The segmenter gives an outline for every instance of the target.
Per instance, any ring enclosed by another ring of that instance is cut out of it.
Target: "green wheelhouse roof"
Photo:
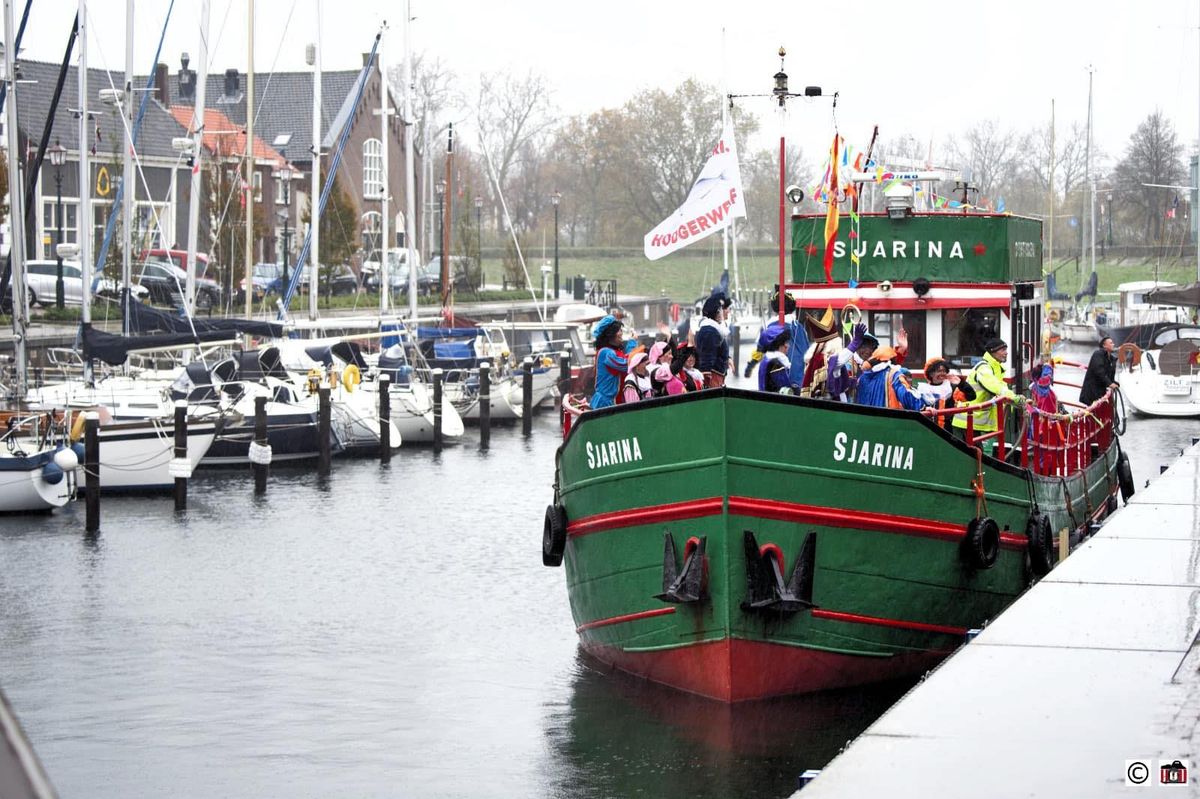
[[[1038,282],[1042,280],[1042,250],[1041,221],[1017,216],[950,213],[919,213],[895,220],[884,214],[862,214],[859,236],[851,238],[852,225],[848,213],[843,212],[834,246],[833,282],[842,284],[853,278],[860,282],[882,281],[909,282],[921,276],[933,282],[978,283]],[[824,284],[825,215],[792,217],[792,282],[796,284]],[[852,243],[860,259],[857,276],[852,272],[851,255]]]

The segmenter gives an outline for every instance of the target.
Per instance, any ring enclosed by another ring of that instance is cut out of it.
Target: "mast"
[[[1050,138],[1050,159],[1048,175],[1049,195],[1049,223],[1047,269],[1053,271],[1054,232],[1055,216],[1055,193],[1054,189],[1056,165],[1056,141],[1055,112],[1055,102],[1052,98],[1051,103]]]
[[[134,71],[133,56],[135,0],[126,0],[126,47],[124,101],[122,110],[125,117],[126,144],[123,155],[123,237],[121,302],[124,309],[122,324],[123,335],[131,335],[131,316],[129,309],[131,300],[133,229],[136,221],[134,217],[134,201],[136,193],[136,178],[133,155],[135,144],[133,137],[134,117]]]
[[[775,86],[774,93],[778,100],[779,132],[779,213],[778,296],[778,320],[782,325],[785,321],[785,254],[786,227],[785,208],[785,188],[786,158],[785,135],[786,113],[785,101],[788,93],[787,86],[787,76],[784,70],[785,47],[780,46],[779,53],[781,63],[779,72],[775,76]]]
[[[210,8],[210,0],[202,0],[201,7],[199,60],[200,68],[197,75],[192,156],[187,246],[186,310],[189,317],[195,314],[196,278],[196,258],[200,208],[202,204],[202,168],[203,152],[202,139],[205,125],[206,85],[208,58],[208,39]],[[248,282],[246,291],[251,293],[252,287]]]
[[[254,133],[254,0],[248,0],[248,54],[246,108],[247,119],[245,161],[246,161],[244,270],[245,274],[245,310],[246,318],[250,318],[252,314],[254,190],[254,153],[253,149]],[[314,283],[309,290],[314,291],[318,288]]]
[[[27,378],[26,330],[28,322],[28,310],[25,277],[25,234],[24,191],[20,168],[19,134],[17,108],[15,59],[16,51],[15,30],[12,0],[4,0],[5,45],[4,56],[4,78],[9,82],[6,101],[7,153],[10,205],[9,214],[11,234],[10,259],[13,267],[11,276],[12,318],[17,374],[16,397],[24,397]]]
[[[420,259],[412,260],[412,254],[416,252],[415,243],[415,222],[414,207],[415,185],[412,125],[412,94],[413,94],[410,32],[411,24],[410,0],[404,0],[404,48],[405,52],[404,69],[404,138],[406,187],[405,192],[405,241],[406,257],[409,261],[409,309],[415,333],[417,313],[417,271]]]
[[[80,235],[78,236],[83,298],[81,309],[81,322],[84,327],[90,326],[91,322],[92,243],[92,211],[90,197],[91,179],[90,175],[89,146],[91,135],[88,108],[87,37],[88,30],[86,0],[78,0],[78,30],[79,64],[77,68],[79,113],[78,121],[80,209],[78,217]],[[89,364],[85,363],[85,368],[90,368]]]
[[[1090,268],[1091,272],[1095,273],[1095,226],[1094,215],[1095,193],[1094,177],[1091,169],[1092,135],[1093,118],[1092,107],[1092,94],[1093,76],[1096,69],[1090,64],[1087,68],[1089,79],[1087,122],[1086,163],[1085,171],[1086,181],[1089,191],[1089,215],[1090,219],[1089,226]]]
[[[314,288],[319,285],[319,221],[317,211],[317,203],[321,192],[320,179],[321,149],[322,81],[321,47],[319,39],[322,26],[321,0],[315,0],[316,27],[318,42],[313,45],[310,65],[314,67],[313,82],[312,132],[312,160],[310,202],[310,229],[311,245],[309,263],[310,277],[309,306],[308,313],[310,321],[316,321],[318,314],[318,296]]]
[[[379,49],[380,97],[381,145],[381,220],[380,243],[380,310],[381,316],[388,310],[390,290],[388,255],[390,248],[390,231],[389,220],[390,208],[389,163],[390,127],[388,117],[390,113],[388,96],[389,92],[384,55],[384,43],[387,26],[385,21],[382,29]]]
[[[450,265],[449,248],[451,237],[452,203],[453,186],[452,181],[453,143],[453,123],[449,123],[446,154],[445,175],[445,189],[443,194],[442,217],[441,270],[441,285],[442,305],[445,309],[452,301],[452,282],[450,278]]]

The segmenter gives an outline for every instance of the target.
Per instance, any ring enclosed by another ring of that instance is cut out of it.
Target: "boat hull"
[[[101,425],[98,432],[100,489],[102,493],[137,491],[159,491],[173,488],[175,479],[168,468],[174,456],[174,425],[172,421],[152,420],[135,422],[118,422]],[[214,415],[213,419],[190,419],[188,426],[187,457],[192,469],[196,468],[209,451],[223,421]],[[82,494],[86,491],[86,485],[81,464],[77,487]]]
[[[920,673],[961,644],[967,632],[995,617],[1031,583],[1025,526],[1036,507],[1048,516],[1053,530],[1076,540],[1088,523],[1106,513],[1117,485],[1115,441],[1086,470],[1066,478],[1039,478],[1022,469],[984,458],[919,414],[808,400],[726,388],[598,411],[583,415],[558,452],[557,485],[568,523],[564,562],[572,611],[583,648],[611,665],[684,690],[729,702],[876,682]],[[809,608],[751,608],[749,534],[754,538],[751,553],[777,552],[784,583],[797,567],[810,573]],[[668,536],[681,569],[688,539],[704,540],[706,581],[700,601],[664,601]],[[979,515],[991,517],[1001,528],[999,554],[991,568],[975,568],[962,556],[967,524]],[[971,486],[982,471],[985,495],[978,500]]]
[[[58,469],[58,480],[53,483],[44,477],[46,467],[52,463],[55,451],[48,449],[33,455],[21,457],[6,456],[0,459],[0,513],[23,513],[49,511],[64,505],[71,499],[75,480]]]

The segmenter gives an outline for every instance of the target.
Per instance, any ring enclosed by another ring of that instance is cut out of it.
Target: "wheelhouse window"
[[[947,309],[943,311],[943,336],[942,355],[956,368],[970,368],[974,362],[983,356],[986,343],[989,339],[1000,336],[1000,309],[990,308],[988,309]]]
[[[382,159],[382,144],[380,140],[371,138],[365,141],[363,145],[363,199],[379,199],[383,197],[384,191]]]
[[[868,329],[881,343],[894,347],[898,342],[901,329],[905,331],[908,344],[908,351],[903,364],[909,369],[918,370],[923,369],[927,355],[926,334],[926,311],[904,311],[897,313],[869,312]]]

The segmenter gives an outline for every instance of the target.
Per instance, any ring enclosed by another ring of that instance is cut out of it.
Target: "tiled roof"
[[[206,108],[204,131],[202,138],[204,147],[218,157],[234,154],[243,154],[245,150],[246,135],[244,129],[237,125],[218,109]],[[267,144],[257,133],[254,137],[254,151],[255,159],[275,162],[276,166],[281,166],[284,160],[280,153]],[[175,120],[187,129],[190,135],[192,131],[191,124],[194,113],[194,107],[176,105],[169,109]]]
[[[23,60],[19,62],[22,79],[33,83],[19,83],[17,90],[19,122],[22,132],[36,142],[40,138],[53,94],[59,68],[59,64]],[[89,110],[94,116],[95,125],[100,131],[99,140],[92,136],[89,145],[95,147],[97,157],[103,158],[122,153],[123,127],[115,107],[101,102],[99,91],[113,87],[123,89],[123,75],[119,73],[110,74],[100,69],[88,69]],[[184,135],[184,130],[163,107],[152,101],[147,104],[146,114],[136,146],[141,155],[175,159],[179,156],[171,147],[172,138]],[[78,150],[77,122],[71,110],[79,107],[77,67],[71,66],[68,72],[53,124],[51,143],[57,140],[72,153]],[[145,78],[138,78],[134,87],[145,88]],[[139,102],[143,92],[136,91],[133,102]]]
[[[305,71],[297,72],[255,73],[255,104],[259,109],[255,122],[255,136],[272,145],[281,134],[292,134],[288,144],[275,148],[291,162],[307,163],[311,160],[312,134],[313,73]],[[323,146],[329,146],[331,125],[351,100],[361,69],[322,72],[322,128]],[[206,85],[206,106],[218,109],[240,128],[246,125],[245,93],[246,74],[238,73],[238,91],[234,97],[224,97],[224,73],[210,73]],[[180,103],[178,71],[169,76],[170,101],[174,104]]]

